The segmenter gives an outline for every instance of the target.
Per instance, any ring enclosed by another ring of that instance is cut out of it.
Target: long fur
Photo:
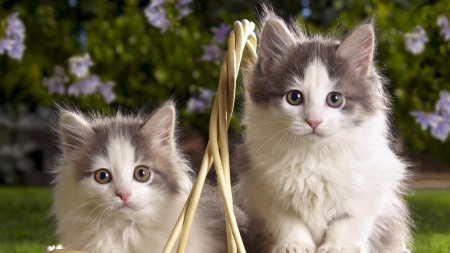
[[[358,252],[362,253],[409,252],[405,247],[410,241],[410,221],[408,209],[402,197],[406,188],[404,182],[408,177],[407,164],[390,149],[390,136],[388,126],[389,105],[383,86],[383,79],[377,71],[372,61],[375,45],[373,27],[371,23],[356,28],[342,41],[335,37],[307,36],[297,24],[287,24],[268,9],[263,17],[257,63],[246,76],[244,110],[242,122],[246,127],[243,144],[238,148],[235,167],[239,175],[238,193],[251,218],[249,228],[255,234],[246,242],[250,252],[343,253]],[[344,97],[343,105],[338,108],[332,108],[326,104],[326,96],[331,92],[337,92]],[[286,97],[290,90],[300,90],[305,100],[301,105],[294,106],[288,103]],[[307,121],[310,117],[319,117],[322,123],[313,132]]]
[[[61,244],[70,249],[87,251],[95,253],[126,252],[162,252],[165,245],[192,187],[191,170],[187,161],[178,148],[175,132],[176,119],[173,104],[169,102],[150,115],[125,116],[120,113],[113,116],[102,116],[98,114],[91,116],[86,116],[76,111],[61,110],[59,130],[61,137],[61,148],[63,152],[59,165],[54,170],[55,177],[53,193],[54,197],[52,212],[57,221],[57,232]],[[186,252],[226,252],[226,236],[222,200],[216,188],[205,186],[190,234]],[[146,183],[140,183],[133,179],[133,169],[139,165],[149,166],[152,178]],[[92,175],[99,168],[107,168],[112,176],[111,182],[104,184],[97,183]],[[124,189],[131,192],[126,208],[121,208],[124,203],[115,193]]]

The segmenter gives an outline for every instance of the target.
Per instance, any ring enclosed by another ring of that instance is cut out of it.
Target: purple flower
[[[199,89],[200,91],[200,95],[199,97],[203,99],[211,101],[214,96],[217,93],[214,90],[210,89],[205,89],[201,88]]]
[[[11,49],[8,51],[8,55],[12,58],[16,59],[20,61],[23,55],[25,48],[23,41],[20,41],[16,40],[13,45]]]
[[[23,23],[18,17],[19,13],[18,12],[13,14],[12,14],[7,17],[7,21],[8,25],[5,31],[6,35],[11,38],[16,40],[23,41],[25,37],[25,27]]]
[[[169,20],[166,17],[166,11],[163,7],[164,0],[157,0],[155,1],[151,1],[149,5],[146,7],[144,12],[146,17],[147,17],[149,23],[153,26],[159,29],[163,32],[164,32],[169,28],[171,24]]]
[[[79,56],[74,56],[69,59],[69,63],[70,73],[74,75],[79,78],[84,78],[88,76],[89,72],[89,67],[94,65],[94,64],[91,60],[90,55],[87,53],[83,54],[85,55]]]
[[[82,94],[86,95],[90,95],[96,92],[99,85],[101,85],[101,82],[99,77],[95,75],[93,75],[86,78],[82,79],[77,82],[72,84],[69,88],[68,90],[68,94],[76,97]]]
[[[176,5],[177,10],[178,8],[179,14],[178,18],[181,19],[189,15],[192,11],[189,7],[189,6],[192,2],[192,0],[178,0],[177,4]]]
[[[211,44],[209,45],[202,45],[203,50],[204,52],[202,56],[201,55],[201,59],[205,61],[209,61],[214,62],[218,64],[222,60],[224,53],[218,46],[217,44]]]
[[[23,55],[25,48],[24,42],[25,34],[25,27],[22,21],[18,17],[19,13],[15,13],[7,16],[7,27],[5,30],[6,38],[0,39],[0,54],[3,54],[5,52],[12,58],[16,59],[20,61]]]
[[[443,118],[442,120],[438,122],[438,124],[434,127],[432,128],[431,133],[434,136],[439,139],[443,142],[446,140],[450,132],[450,118]]]
[[[221,43],[225,42],[231,29],[231,26],[226,24],[227,23],[221,23],[219,27],[212,27],[211,30],[213,31],[214,35],[214,36],[212,39],[213,42],[217,43]]]
[[[200,88],[199,91],[200,91],[199,95],[196,91],[198,97],[194,95],[194,96],[190,98],[187,104],[187,112],[189,113],[198,112],[203,113],[205,110],[210,108],[212,104],[212,100],[215,94],[215,91],[211,89],[206,89]]]
[[[449,92],[444,90],[440,92],[440,98],[437,102],[435,106],[436,107],[436,111],[442,115],[447,118],[450,118],[450,94]]]
[[[429,41],[429,40],[423,27],[419,25],[412,31],[407,33],[404,35],[405,39],[405,44],[406,50],[410,52],[415,55],[419,54],[423,52],[425,48],[425,43]]]
[[[443,36],[446,41],[450,40],[450,30],[449,19],[444,15],[440,15],[437,20],[437,24],[441,29],[441,30],[440,34]]]
[[[199,98],[192,98],[194,97],[190,98],[187,104],[187,113],[200,112],[202,113],[211,106],[210,102],[207,101],[207,100]]]
[[[86,95],[90,95],[96,92],[100,93],[105,101],[105,102],[110,103],[116,99],[116,95],[113,91],[114,82],[109,81],[102,83],[100,78],[96,75],[92,75],[85,78],[81,79],[77,82],[70,85],[68,90],[68,94],[78,97],[81,94]]]
[[[98,91],[102,96],[104,98],[105,102],[110,103],[116,99],[116,96],[114,92],[113,91],[113,82],[109,81],[108,81],[97,87]]]
[[[450,26],[445,26],[447,27],[443,27],[441,30],[441,34],[443,37],[445,41],[449,41],[450,39]]]
[[[65,84],[68,80],[68,78],[65,74],[64,68],[60,66],[56,65],[54,70],[54,74],[49,78],[44,78],[43,81],[43,85],[48,87],[49,89],[49,94],[58,93],[62,95],[65,93]]]
[[[8,52],[11,50],[15,42],[15,40],[10,39],[6,38],[2,40],[0,40],[0,54],[3,54],[5,51]]]
[[[162,7],[163,3],[164,5],[165,0],[151,0],[150,3],[149,3],[152,8]]]
[[[312,14],[312,10],[308,7],[306,7],[301,10],[301,15],[303,19],[307,19]]]
[[[449,19],[444,15],[440,15],[437,20],[437,25],[442,28],[442,27],[450,25],[449,24]]]
[[[192,0],[178,0],[177,5],[180,6],[184,7],[190,5],[192,2]]]
[[[425,130],[430,126],[432,128],[436,127],[443,118],[440,116],[434,113],[427,113],[419,111],[414,111],[410,113],[410,114],[416,118],[416,123],[420,124],[422,129]]]

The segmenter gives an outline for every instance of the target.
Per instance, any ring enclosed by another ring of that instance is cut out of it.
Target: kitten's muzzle
[[[313,127],[313,132],[315,128],[317,128],[320,123],[322,123],[322,120],[320,119],[306,118],[305,121],[309,124],[312,129]]]
[[[116,192],[115,195],[121,198],[121,199],[124,203],[127,202],[127,201],[129,198],[131,194],[132,193],[126,192]]]

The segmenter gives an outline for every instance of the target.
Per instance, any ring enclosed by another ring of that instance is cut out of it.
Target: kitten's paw
[[[318,249],[317,253],[361,253],[363,252],[362,248],[352,245],[339,245],[329,244],[325,244]]]
[[[61,244],[56,245],[48,246],[47,247],[44,252],[45,253],[46,253],[50,252],[54,250],[65,249]]]
[[[288,243],[279,243],[281,244],[277,244],[272,250],[271,253],[314,253],[315,251],[315,246],[306,244]]]

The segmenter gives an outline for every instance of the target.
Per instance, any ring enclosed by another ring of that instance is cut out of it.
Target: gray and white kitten
[[[55,169],[53,213],[57,220],[57,232],[63,245],[68,248],[96,253],[125,252],[154,252],[161,253],[183,207],[192,187],[191,171],[187,161],[177,148],[175,137],[176,114],[172,103],[167,103],[149,117],[116,115],[107,117],[101,116],[86,116],[81,113],[63,110],[60,115],[59,127],[61,135],[63,152],[60,165]],[[186,251],[194,253],[205,252],[226,252],[226,234],[222,203],[217,189],[208,188],[203,193],[192,227]]]
[[[245,96],[243,122],[246,127],[243,144],[237,148],[236,167],[240,178],[238,196],[241,196],[252,220],[248,231],[254,231],[247,245],[250,252],[329,253],[405,253],[410,239],[410,222],[409,213],[402,197],[407,165],[391,150],[388,122],[388,101],[383,89],[383,81],[373,63],[375,40],[373,25],[369,23],[356,27],[342,42],[335,38],[317,35],[307,36],[297,24],[287,24],[270,11],[266,11],[261,30],[257,63],[244,79]]]

